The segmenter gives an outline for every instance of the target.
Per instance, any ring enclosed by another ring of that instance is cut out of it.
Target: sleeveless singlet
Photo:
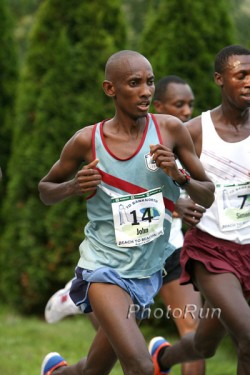
[[[123,160],[119,159],[108,149],[103,134],[104,121],[95,125],[92,138],[93,156],[99,159],[97,167],[102,177],[102,181],[94,195],[87,200],[88,223],[85,228],[85,238],[80,247],[80,259],[77,266],[87,269],[92,270],[105,266],[113,268],[124,278],[136,278],[147,277],[163,268],[164,261],[175,250],[168,243],[174,205],[179,196],[179,188],[175,186],[171,178],[164,173],[152,160],[149,154],[151,144],[157,144],[162,143],[159,128],[154,116],[149,114],[147,118],[147,122],[141,142],[137,149],[130,158]],[[163,218],[162,223],[159,217]]]
[[[208,233],[215,237],[241,244],[250,244],[250,144],[250,136],[241,141],[232,143],[224,141],[217,133],[211,118],[210,111],[203,113],[201,118],[202,130],[202,151],[200,159],[207,174],[214,183],[216,188],[215,195],[215,200],[211,207],[207,209],[197,227],[203,231]]]

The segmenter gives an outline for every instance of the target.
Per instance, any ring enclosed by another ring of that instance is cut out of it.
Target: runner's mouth
[[[144,101],[146,102],[142,102],[138,104],[138,108],[142,109],[143,110],[147,110],[149,108],[150,104],[150,102],[148,101]]]

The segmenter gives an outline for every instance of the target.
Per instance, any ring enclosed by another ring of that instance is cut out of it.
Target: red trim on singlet
[[[92,133],[92,150],[93,160],[97,159],[96,158],[96,153],[95,140],[95,136],[96,130],[98,123],[96,123],[93,128]]]
[[[149,120],[150,118],[148,114],[147,116],[146,125],[144,131],[143,130],[143,135],[139,145],[138,146],[134,153],[130,156],[128,158],[122,159],[116,156],[108,147],[106,143],[105,138],[103,132],[103,126],[106,120],[102,121],[100,125],[100,133],[102,142],[104,147],[109,154],[115,159],[121,161],[127,161],[131,159],[139,152],[143,145],[146,137],[149,125]],[[158,131],[157,132],[158,134]],[[129,148],[129,145],[128,146]]]
[[[98,170],[102,177],[102,181],[109,185],[117,188],[126,192],[130,194],[135,194],[142,193],[147,191],[148,190],[139,186],[111,175],[97,168],[96,169]],[[163,197],[164,205],[170,212],[174,212],[174,202],[165,197]]]
[[[159,127],[159,126],[155,117],[154,114],[151,114],[152,119],[154,123],[155,127],[159,140],[160,144],[163,144],[163,142]]]

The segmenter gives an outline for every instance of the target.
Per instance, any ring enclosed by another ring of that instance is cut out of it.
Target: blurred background
[[[51,207],[44,206],[38,197],[38,183],[57,159],[63,144],[79,129],[113,115],[113,103],[103,94],[102,85],[106,60],[113,53],[122,49],[132,49],[143,53],[151,62],[157,80],[166,75],[179,75],[191,85],[196,98],[194,115],[220,104],[220,93],[213,81],[213,63],[215,56],[220,49],[229,44],[240,44],[250,48],[250,0],[69,0],[0,0],[0,211],[0,373],[7,375],[33,375],[38,373],[43,356],[49,351],[68,352],[69,363],[73,363],[87,352],[94,331],[88,319],[81,316],[63,320],[57,325],[48,325],[44,320],[44,308],[51,295],[66,284],[73,276],[78,257],[78,247],[83,238],[83,229],[86,222],[85,199],[78,197]],[[208,360],[208,372],[217,375],[231,375],[236,373],[236,356],[231,341],[226,340],[214,358]],[[174,323],[165,319],[150,319],[141,327],[147,341],[154,335],[164,335],[167,326],[167,336],[172,343],[177,339]],[[118,375],[122,372],[118,364],[111,374]],[[173,369],[173,375],[179,375],[181,370],[178,366]],[[156,303],[164,308],[156,298]]]
[[[0,163],[2,174],[0,190],[0,296],[2,305],[9,306],[20,314],[42,316],[47,299],[73,276],[78,257],[78,247],[83,238],[83,229],[86,222],[85,201],[81,198],[72,199],[51,207],[45,207],[39,199],[37,186],[39,181],[58,158],[61,148],[76,130],[113,115],[113,104],[102,92],[105,62],[112,53],[122,49],[134,49],[144,54],[151,61],[157,81],[162,76],[172,74],[179,75],[191,84],[196,98],[195,115],[220,103],[220,93],[213,81],[213,65],[214,57],[220,49],[229,44],[241,44],[250,48],[250,0],[170,0],[0,0]]]

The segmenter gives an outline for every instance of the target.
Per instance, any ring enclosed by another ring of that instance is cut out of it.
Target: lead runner
[[[214,200],[214,186],[207,176],[195,152],[191,137],[181,121],[174,117],[166,115],[150,115],[148,111],[154,92],[154,74],[150,63],[144,56],[134,51],[125,50],[114,54],[107,61],[103,86],[105,94],[112,99],[115,107],[114,117],[79,130],[65,145],[59,159],[39,184],[40,197],[45,204],[50,205],[78,195],[89,194],[87,201],[87,212],[89,221],[85,228],[85,237],[80,246],[80,256],[70,294],[75,303],[86,313],[93,311],[100,325],[88,354],[76,364],[70,366],[62,356],[56,352],[49,353],[44,359],[41,370],[41,375],[61,374],[68,375],[97,374],[104,375],[109,373],[118,358],[125,374],[134,375],[139,374],[154,375],[153,363],[144,340],[136,321],[144,317],[141,313],[145,307],[150,306],[162,283],[162,269],[166,258],[175,250],[168,246],[168,240],[174,206],[179,196],[179,189],[184,188],[193,201],[208,208]],[[128,318],[130,304],[138,304],[141,308],[139,312]],[[119,206],[123,200],[125,215],[130,219],[125,222],[120,221]],[[149,204],[143,197],[145,193],[152,197],[155,204]],[[182,163],[185,169],[179,170],[175,160],[177,156]],[[119,246],[119,241],[133,241],[123,246]],[[143,230],[149,233],[150,237],[145,240]]]

